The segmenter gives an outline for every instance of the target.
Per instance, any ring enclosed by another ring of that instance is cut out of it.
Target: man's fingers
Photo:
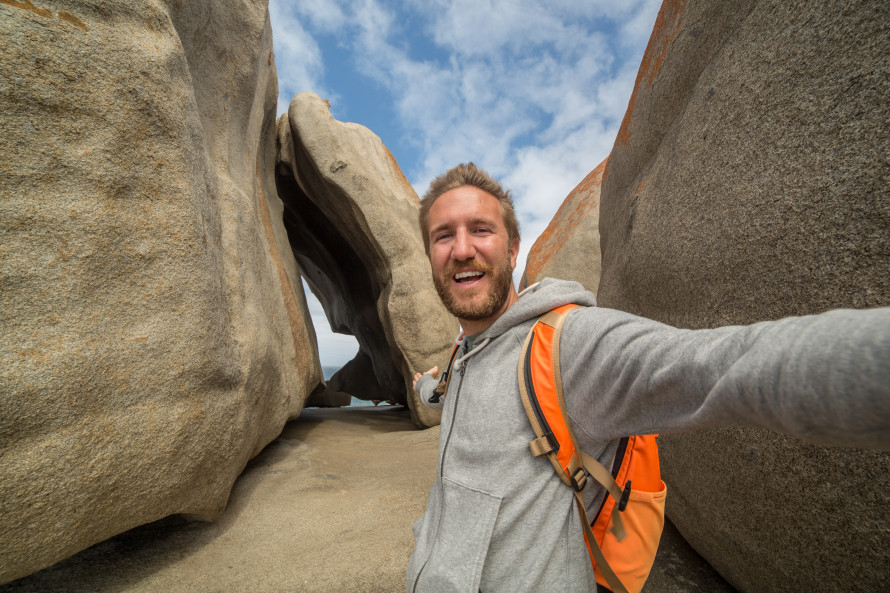
[[[427,374],[431,374],[434,378],[438,378],[439,371],[438,366],[434,366],[423,374],[419,373],[415,373],[413,380],[413,385],[414,387],[421,376]]]

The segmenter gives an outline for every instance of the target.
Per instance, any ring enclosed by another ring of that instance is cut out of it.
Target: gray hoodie
[[[567,404],[580,447],[609,467],[619,438],[632,434],[661,434],[725,425],[761,426],[824,444],[890,449],[890,309],[833,311],[822,315],[707,330],[682,330],[622,312],[595,307],[595,298],[578,283],[547,279],[523,292],[520,299],[475,340],[473,348],[457,359],[442,414],[437,478],[429,496],[426,513],[413,525],[416,545],[407,570],[407,592],[594,592],[595,583],[571,489],[560,481],[546,457],[532,457],[527,443],[535,438],[518,394],[517,367],[521,345],[536,318],[563,304],[574,303],[590,307],[572,311],[561,336],[561,372]],[[416,383],[422,401],[427,401],[437,381],[427,374]],[[588,509],[598,505],[603,493],[590,480],[585,492]]]

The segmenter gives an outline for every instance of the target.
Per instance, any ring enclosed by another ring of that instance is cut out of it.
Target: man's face
[[[438,198],[430,209],[428,223],[430,246],[430,258],[435,286],[446,308],[460,320],[466,333],[476,333],[473,329],[483,330],[516,300],[512,284],[512,271],[515,266],[519,245],[518,238],[511,242],[508,238],[499,203],[495,197],[475,187],[463,186],[447,192]]]

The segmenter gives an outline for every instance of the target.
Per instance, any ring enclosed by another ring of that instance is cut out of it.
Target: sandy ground
[[[226,511],[215,523],[192,523],[170,518],[126,532],[44,570],[0,587],[1,592],[92,593],[177,591],[200,592],[389,592],[405,590],[404,572],[414,544],[410,525],[422,514],[434,478],[439,428],[416,431],[405,408],[383,406],[376,408],[308,409],[286,426],[281,436],[250,462],[234,486]]]
[[[281,436],[250,462],[235,484],[225,513],[214,523],[192,523],[173,517],[128,531],[42,571],[0,587],[0,593],[217,592],[221,593],[336,592],[357,593],[398,592],[405,591],[404,572],[413,547],[412,523],[422,514],[434,478],[439,429],[416,431],[404,407],[377,407],[304,410],[299,419],[287,424]],[[733,589],[684,542],[673,526],[668,522],[644,593],[733,593]]]

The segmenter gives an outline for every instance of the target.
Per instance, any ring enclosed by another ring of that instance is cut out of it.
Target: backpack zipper
[[[555,453],[559,451],[560,445],[558,440],[553,433],[542,410],[537,396],[535,392],[531,369],[531,359],[532,349],[536,335],[532,334],[527,350],[524,362],[524,378],[526,389],[529,395],[529,401],[542,432],[542,436],[546,438],[551,448],[551,452]]]

